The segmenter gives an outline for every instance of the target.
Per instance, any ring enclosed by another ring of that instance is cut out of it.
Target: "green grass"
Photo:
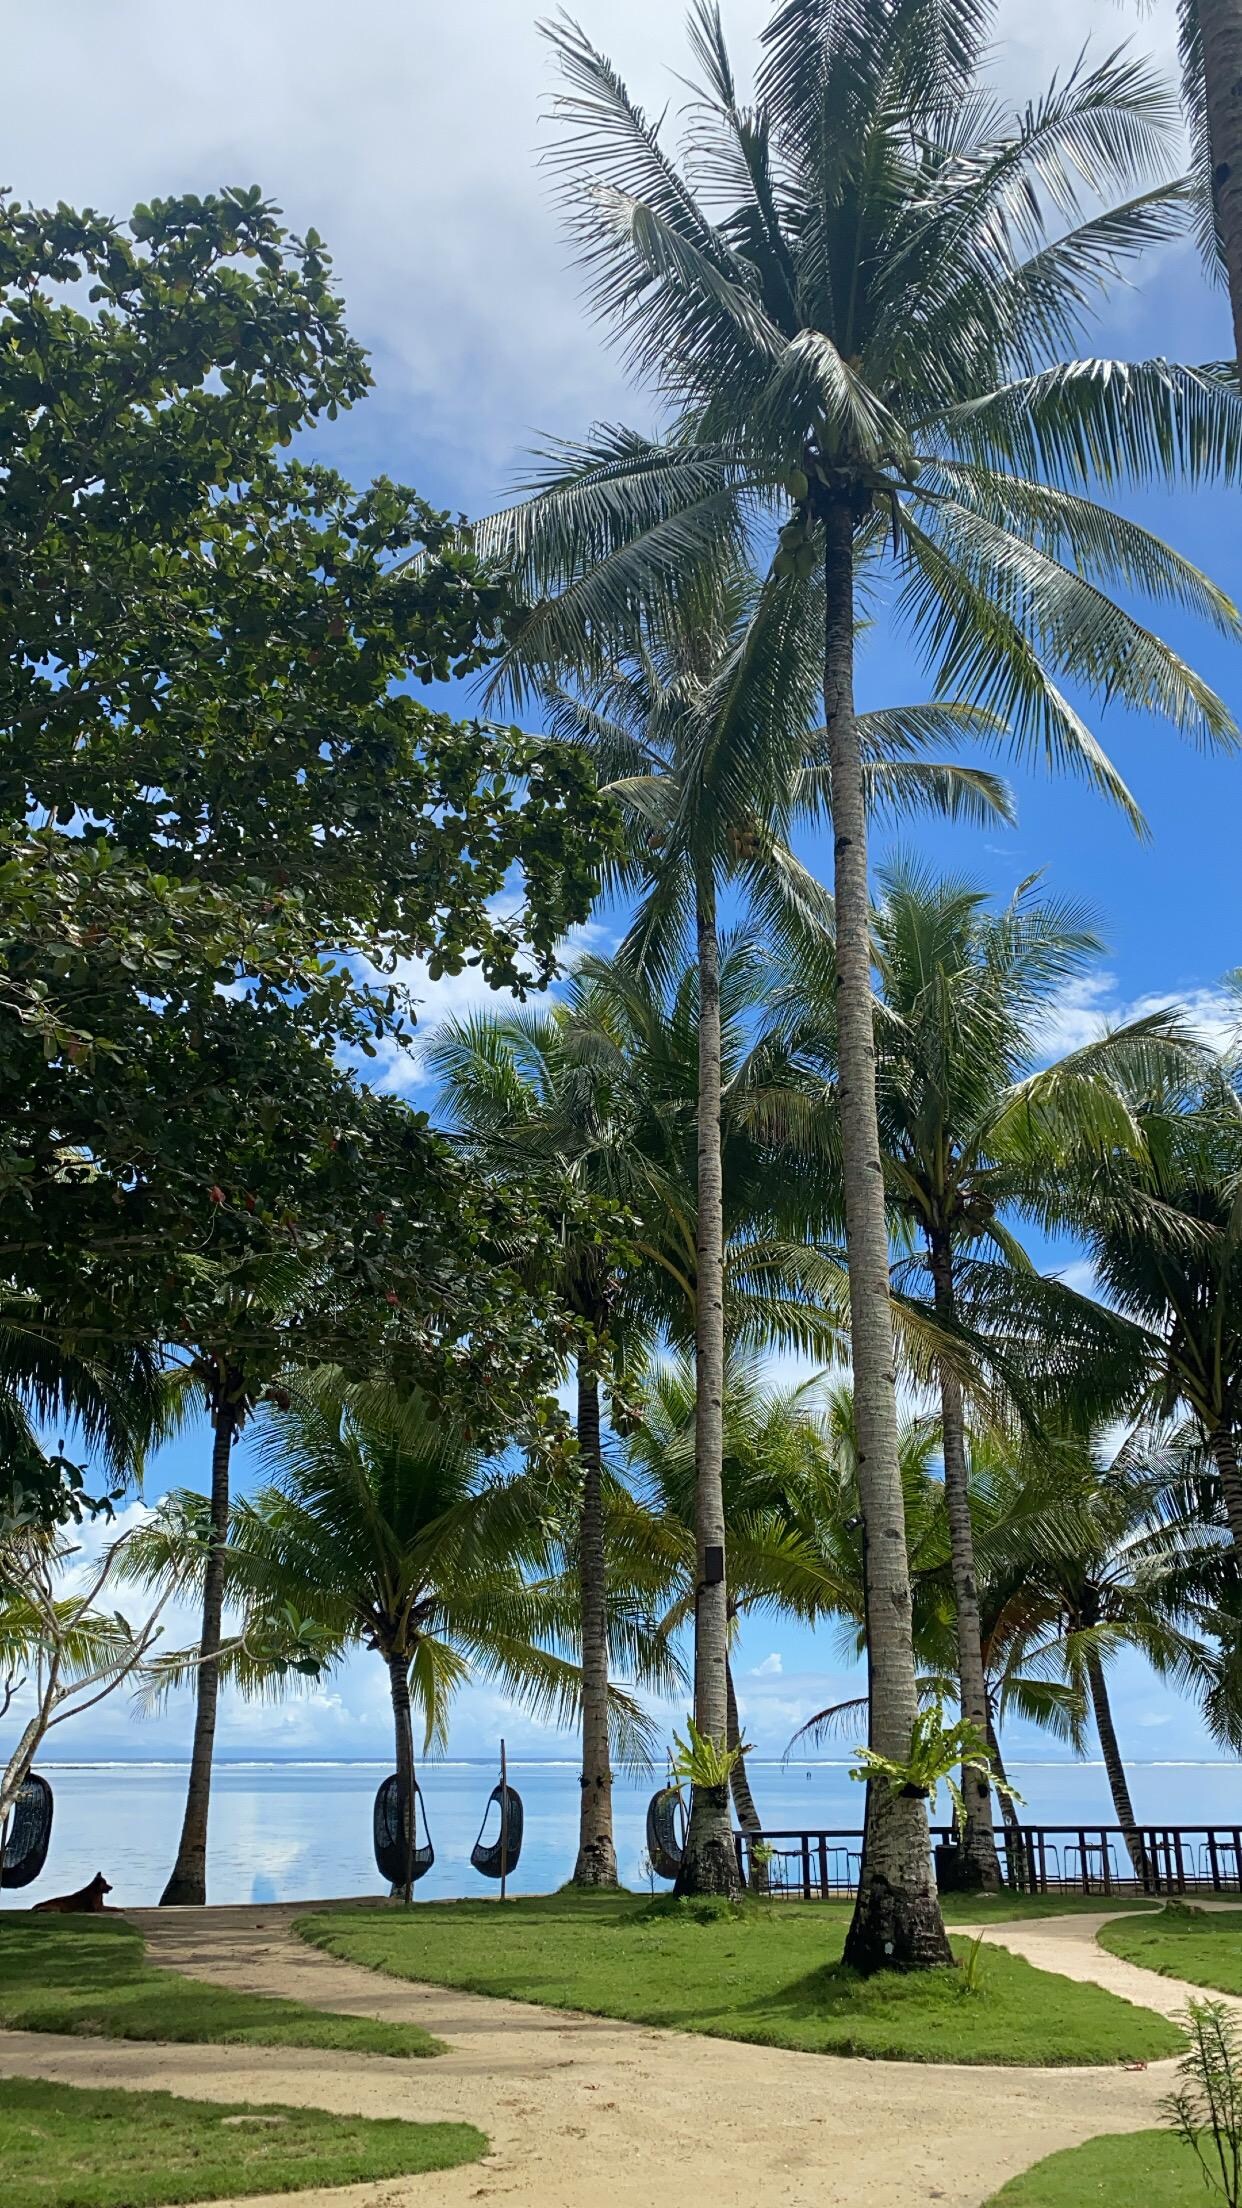
[[[1242,1910],[1211,1912],[1175,1905],[1156,1913],[1148,1922],[1103,1926],[1097,1938],[1110,1952],[1144,1968],[1206,1988],[1242,1996]]]
[[[849,1909],[832,1905],[779,1903],[735,1910],[628,1895],[561,1895],[508,1903],[464,1902],[415,1907],[412,1912],[339,1911],[308,1916],[296,1928],[327,1952],[399,1976],[676,2029],[814,2052],[958,2063],[1091,2064],[1160,2057],[1178,2052],[1184,2042],[1172,2025],[1095,1987],[1044,1974],[1000,1948],[981,1950],[979,1990],[971,1992],[962,1973],[946,1971],[861,1981],[839,1966]]]
[[[401,2056],[425,2056],[443,2052],[443,2044],[415,2025],[321,2011],[297,2002],[214,1986],[147,1963],[141,1934],[122,1920],[47,1916],[25,1912],[0,1915],[0,2026],[31,2031],[98,2035],[113,2039],[294,2046]]]
[[[1055,2153],[1010,2181],[989,2202],[986,2208],[1137,2208],[1202,2208],[1223,2200],[1221,2194],[1208,2192],[1197,2160],[1189,2147],[1170,2131],[1153,2130],[1121,2135],[1102,2135],[1079,2147]]]
[[[176,2204],[345,2184],[449,2168],[478,2158],[488,2143],[471,2125],[363,2118],[275,2104],[209,2103],[161,2092],[83,2089],[42,2080],[0,2079],[0,2160],[5,2208],[171,2208]]]
[[[1028,1895],[1005,1892],[994,1897],[975,1895],[947,1895],[942,1898],[943,1915],[949,1924],[978,1924],[1012,1922],[1081,1914],[1098,1914],[1114,1910],[1155,1914],[1161,1905],[1143,1897],[1114,1897],[1055,1893]]]

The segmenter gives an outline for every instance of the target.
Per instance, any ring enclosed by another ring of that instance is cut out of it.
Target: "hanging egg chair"
[[[414,1884],[429,1871],[436,1858],[428,1827],[421,1789],[415,1781],[413,1811],[413,1851],[409,1851],[409,1838],[401,1812],[400,1782],[396,1773],[383,1781],[375,1796],[373,1815],[373,1845],[377,1869],[392,1889],[403,1890],[408,1876]],[[420,1817],[424,1837],[420,1843],[418,1836]]]
[[[489,1797],[479,1835],[471,1854],[471,1866],[485,1877],[497,1879],[512,1875],[519,1861],[524,1829],[524,1810],[520,1795],[505,1783],[495,1787]],[[493,1807],[500,1811],[495,1840],[488,1843],[484,1840]]]

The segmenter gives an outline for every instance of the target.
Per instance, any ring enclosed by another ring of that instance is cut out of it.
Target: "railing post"
[[[1104,1892],[1108,1896],[1112,1891],[1109,1839],[1107,1828],[1101,1828],[1100,1835],[1101,1871]]]
[[[1217,1842],[1214,1828],[1208,1828],[1208,1850],[1213,1890],[1218,1893],[1221,1889],[1221,1884]]]
[[[1173,1833],[1174,1854],[1176,1865],[1177,1890],[1181,1893],[1186,1892],[1184,1862],[1181,1833],[1180,1829],[1175,1829]]]
[[[818,1847],[820,1874],[820,1898],[828,1899],[828,1848],[826,1832],[819,1835]]]
[[[800,1836],[801,1843],[803,1898],[808,1901],[812,1898],[810,1864],[810,1848],[809,1835],[804,1833]]]
[[[734,1833],[734,1847],[739,1879],[743,1887],[749,1887],[749,1881],[745,1856],[745,1840],[743,1835],[740,1831]]]
[[[1082,1890],[1086,1895],[1091,1892],[1089,1864],[1085,1830],[1080,1829],[1078,1835],[1080,1854],[1080,1866],[1082,1882]]]

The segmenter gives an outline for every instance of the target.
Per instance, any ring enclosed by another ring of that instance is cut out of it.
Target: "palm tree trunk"
[[[1220,1478],[1222,1497],[1235,1551],[1242,1557],[1242,1474],[1239,1469],[1235,1437],[1229,1428],[1222,1426],[1214,1430],[1209,1438],[1209,1446]]]
[[[983,1739],[987,1739],[989,1717],[975,1561],[962,1396],[957,1376],[942,1366],[940,1382],[945,1500],[950,1539],[952,1579],[955,1599],[960,1711]],[[998,1892],[1002,1883],[994,1830],[992,1796],[986,1775],[965,1767],[960,1778],[966,1813],[963,1847],[965,1884],[975,1890]],[[947,1236],[937,1235],[931,1239],[930,1258],[936,1313],[948,1325],[955,1319],[955,1289],[952,1248]]]
[[[694,1657],[695,1724],[722,1748],[727,1741],[727,1682],[728,1612],[723,1491],[723,1410],[725,1351],[723,1275],[723,1202],[721,1140],[721,1047],[720,984],[714,870],[710,859],[699,863],[696,881],[696,934],[699,995],[697,1125],[695,1544],[696,1582]],[[693,1790],[685,1848],[676,1886],[678,1894],[736,1893],[741,1885],[730,1827],[727,1787]]]
[[[824,701],[833,816],[840,1111],[861,1514],[863,1518],[870,1744],[899,1764],[909,1758],[917,1707],[911,1599],[899,1462],[886,1210],[876,1111],[865,791],[853,699],[854,606],[852,509],[843,499],[826,504]],[[882,1968],[921,1968],[952,1961],[933,1878],[925,1803],[873,1783],[868,1786],[863,1861],[855,1910],[844,1952],[845,1962],[866,1975]]]
[[[739,1755],[731,1774],[730,1787],[739,1823],[746,1832],[758,1834],[763,1828],[753,1797],[746,1768],[745,1758]],[[731,1662],[726,1660],[728,1744],[731,1749],[738,1749],[741,1745],[740,1721]]]
[[[1027,1883],[1027,1866],[1022,1840],[1022,1827],[1017,1806],[1008,1793],[1003,1792],[999,1795],[1003,1819],[1010,1843],[1008,1854],[1008,1875],[1010,1884],[1016,1888],[1024,1888]],[[987,1738],[992,1757],[993,1772],[998,1781],[1007,1782],[1007,1773],[989,1697],[987,1724]]]
[[[730,1774],[730,1787],[738,1825],[752,1842],[762,1837],[762,1823],[751,1791],[745,1758],[739,1754]],[[726,1673],[728,1744],[731,1749],[741,1749],[741,1731],[731,1662],[726,1660]],[[750,1884],[754,1890],[766,1890],[768,1882],[761,1865],[755,1864],[752,1858],[750,1868]]]
[[[1242,362],[1242,5],[1239,0],[1196,0],[1203,45],[1206,98],[1214,206],[1228,279],[1234,327],[1235,358]]]
[[[210,1506],[211,1542],[204,1581],[203,1620],[196,1677],[196,1709],[187,1797],[176,1860],[160,1899],[160,1905],[204,1905],[206,1901],[206,1865],[208,1824],[219,1683],[217,1658],[221,1643],[229,1511],[230,1450],[239,1422],[236,1398],[225,1375],[220,1381],[214,1412]]]
[[[618,1882],[613,1830],[608,1708],[609,1670],[606,1603],[606,1566],[603,1525],[599,1385],[595,1374],[580,1358],[577,1376],[577,1436],[582,1479],[578,1547],[579,1586],[582,1617],[582,1759],[579,1842],[572,1883],[582,1887],[615,1887]]]
[[[395,1735],[395,1750],[400,1828],[406,1847],[405,1879],[394,1884],[392,1892],[408,1904],[412,1901],[414,1888],[413,1866],[417,1840],[417,1794],[407,1656],[388,1652],[386,1659],[388,1666]]]
[[[1121,1827],[1135,1876],[1145,1888],[1149,1883],[1149,1870],[1136,1820],[1112,1714],[1103,1665],[1098,1653],[1093,1649],[1085,1657],[1085,1667],[1103,1760],[1118,1823]]]

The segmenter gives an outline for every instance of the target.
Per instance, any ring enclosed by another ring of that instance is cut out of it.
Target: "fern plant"
[[[750,1752],[750,1744],[740,1743],[732,1747],[721,1746],[712,1736],[701,1731],[692,1716],[687,1717],[687,1738],[674,1733],[675,1752],[671,1760],[672,1792],[680,1793],[682,1786],[689,1785],[692,1790],[726,1789],[739,1759]]]
[[[958,1776],[959,1771],[981,1775],[997,1793],[1018,1803],[1023,1799],[1018,1790],[995,1774],[993,1756],[982,1734],[967,1718],[946,1723],[943,1702],[933,1701],[917,1713],[912,1730],[909,1756],[900,1762],[863,1745],[855,1748],[858,1764],[849,1771],[855,1781],[886,1780],[894,1796],[926,1800],[934,1812],[940,1785],[946,1786],[953,1808],[954,1822],[960,1837],[966,1827],[967,1807]]]

